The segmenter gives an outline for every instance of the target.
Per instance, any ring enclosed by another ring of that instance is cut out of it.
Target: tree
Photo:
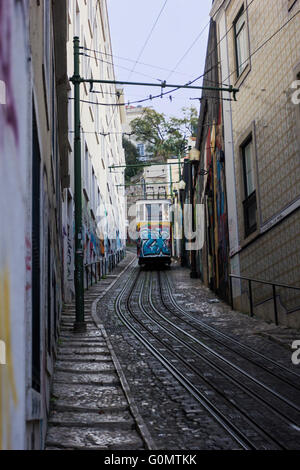
[[[198,120],[197,115],[197,110],[193,107],[188,108],[182,108],[182,112],[183,116],[181,118],[173,117],[168,118],[163,114],[159,113],[152,109],[146,108],[141,118],[134,119],[131,123],[132,130],[135,135],[137,140],[147,144],[147,152],[152,153],[154,157],[161,156],[167,158],[173,155],[177,155],[182,152],[186,144],[186,137],[195,135]]]
[[[139,164],[139,154],[135,145],[125,138],[123,136],[123,146],[125,153],[125,155],[126,165]],[[127,167],[125,171],[125,178],[126,182],[127,182],[140,171],[138,167]]]

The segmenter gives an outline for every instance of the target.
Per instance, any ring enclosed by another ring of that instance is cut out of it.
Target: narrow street
[[[291,363],[291,352],[286,346],[295,333],[292,329],[276,327],[231,310],[196,280],[190,280],[187,271],[175,265],[165,271],[139,268],[133,254],[129,253],[118,269],[123,273],[109,281],[108,287],[100,286],[87,293],[88,330],[86,334],[74,336],[71,330],[73,316],[71,307],[63,320],[58,359],[54,380],[52,411],[47,438],[47,448],[81,449],[163,449],[167,450],[250,449],[300,449],[300,376]]]
[[[80,450],[101,451],[99,463],[130,466],[198,464],[208,450],[227,455],[235,450],[300,451],[300,0],[83,0],[0,0],[0,451],[41,451],[47,459],[48,451]],[[247,459],[248,452],[232,452]]]

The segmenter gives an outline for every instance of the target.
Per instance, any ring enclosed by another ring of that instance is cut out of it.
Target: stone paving
[[[114,311],[114,298],[123,286],[116,286],[114,297],[110,296],[104,297],[97,307],[99,320],[104,326],[126,377],[136,404],[158,449],[169,450],[201,450],[234,449],[240,448],[233,440],[183,388],[159,362],[139,343],[119,320]],[[298,331],[271,324],[235,311],[231,311],[230,306],[216,298],[215,294],[201,284],[200,279],[189,279],[189,269],[181,268],[175,262],[168,273],[178,303],[196,317],[241,341],[253,348],[265,354],[294,371],[300,373],[299,367],[293,365],[291,361],[291,341],[300,337]],[[280,338],[285,338],[283,343],[279,345]],[[129,275],[124,276],[124,283]]]
[[[294,370],[300,374],[300,366],[293,365],[291,361],[291,356],[293,351],[291,347],[294,340],[300,340],[300,330],[295,329],[280,325],[277,326],[273,323],[235,311],[232,311],[230,306],[218,298],[211,290],[206,287],[197,279],[191,279],[189,276],[189,270],[181,267],[175,262],[169,272],[169,276],[173,284],[176,300],[187,311],[192,313],[208,324],[219,329],[227,334],[231,334],[246,344],[253,345],[262,352],[269,353],[275,359]]]
[[[73,333],[74,305],[67,305],[64,311],[61,326],[58,354],[52,390],[51,411],[45,449],[105,449],[130,450],[151,449],[176,450],[239,449],[238,445],[183,388],[171,375],[131,334],[115,314],[115,298],[135,267],[128,264],[134,259],[133,253],[128,253],[127,258],[121,262],[112,275],[95,286],[86,293],[86,317],[88,325],[87,333]],[[265,354],[300,374],[299,366],[291,364],[291,341],[300,338],[300,332],[265,322],[231,310],[230,306],[221,301],[197,279],[190,279],[188,270],[180,267],[175,262],[168,273],[177,302],[196,317]],[[119,277],[127,264],[129,268]]]
[[[115,269],[113,274],[85,292],[85,316],[88,330],[84,333],[73,333],[73,324],[75,317],[74,304],[66,305],[62,317],[59,341],[58,353],[53,382],[51,400],[51,410],[49,418],[46,445],[47,450],[67,449],[124,450],[133,449],[137,450],[147,448],[130,409],[127,396],[121,383],[110,351],[101,331],[97,328],[92,319],[91,314],[92,304],[110,287],[117,277],[132,259],[131,254]]]

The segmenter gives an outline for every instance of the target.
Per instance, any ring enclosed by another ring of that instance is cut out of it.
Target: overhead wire
[[[121,66],[122,65],[117,65],[114,63],[106,61],[102,59],[97,59],[99,60],[103,63],[111,65],[115,66],[113,67],[121,68],[127,71],[131,71],[132,70],[127,67]],[[153,79],[153,80],[162,81],[161,79],[153,77],[153,76],[141,72],[135,71],[135,73],[145,77]],[[89,55],[85,53],[80,53],[80,55],[94,59],[94,57]]]
[[[83,49],[88,51],[93,52],[96,54],[105,55],[113,58],[130,62],[136,62],[134,59],[124,58],[124,57],[113,54],[107,53],[108,52],[92,49],[87,48],[80,45],[80,49]],[[149,67],[154,68],[167,72],[171,72],[172,70],[167,68],[156,65],[146,63],[144,62],[138,61],[137,60],[137,64]],[[176,74],[182,75],[189,76],[189,73],[179,72],[177,70]]]
[[[209,21],[205,26],[200,32],[197,36],[196,38],[191,45],[180,59],[175,66],[173,70],[172,69],[166,79],[167,80],[173,75],[178,67],[183,61],[190,51],[198,41],[210,23]]]
[[[249,54],[248,58],[239,66],[245,65],[249,60],[251,58],[258,52],[269,42],[280,32],[300,13],[300,10],[298,10],[295,14],[288,19],[285,23],[281,25],[279,29],[277,30],[267,39],[254,51],[250,54]],[[224,81],[227,81],[236,71],[237,73],[238,68],[236,68],[228,75]]]
[[[148,101],[152,101],[154,99],[159,98],[174,92],[180,89],[180,86],[170,90],[153,96],[151,95],[147,98],[139,100],[133,101],[129,101],[126,103],[97,103],[86,100],[82,100],[80,101],[92,104],[110,106],[118,106],[136,104]],[[294,15],[275,32],[265,41],[251,54],[249,56],[244,63],[245,63],[255,54],[263,47],[277,34],[299,13],[299,9]],[[211,71],[211,70],[217,66],[212,67],[203,74],[191,81],[186,83],[185,86],[193,83],[203,77]],[[220,43],[229,33],[233,26],[233,24],[226,32],[218,42],[213,50],[208,53],[211,55]],[[230,76],[237,71],[234,69],[224,81],[227,81]],[[245,10],[249,8],[255,0],[251,0],[251,2],[247,6]],[[221,84],[218,82],[212,82],[216,84]],[[112,62],[108,64],[114,65]],[[95,93],[102,93],[100,92],[94,92]]]
[[[157,24],[168,2],[168,0],[165,0],[163,5],[152,27],[142,47],[138,56],[130,73],[128,77],[128,81],[134,71],[137,64],[137,63],[142,55],[148,43]]]
[[[124,106],[134,104],[143,103],[141,102],[151,101],[154,99],[161,98],[166,95],[168,95],[177,91],[183,87],[185,87],[194,83],[198,80],[204,76],[204,74],[203,74],[188,82],[183,85],[178,85],[180,86],[175,87],[171,90],[164,92],[162,92],[158,94],[153,96],[151,95],[147,98],[142,99],[125,103],[99,103],[93,102],[86,100],[80,100],[82,101],[91,104],[93,104],[105,106]],[[93,91],[93,93],[100,94],[103,92],[97,91]],[[207,73],[211,70],[218,66],[212,66],[210,70],[205,73]]]
[[[206,57],[206,61],[218,48],[218,47],[223,40],[226,39],[231,30],[234,28],[235,24],[233,23],[219,40],[212,50],[207,53]],[[213,81],[206,78],[204,79],[208,81],[217,85],[226,85],[226,79],[221,82],[219,82]],[[254,2],[256,0],[251,0],[244,9],[244,11],[245,13]],[[214,13],[215,17],[222,7],[222,4],[221,4],[217,11]],[[204,76],[208,73],[210,72],[208,71],[204,73]]]
[[[106,63],[115,67],[124,68],[122,69],[129,70],[128,68],[121,66],[114,64],[116,63],[105,61],[102,59],[97,58],[97,60],[100,60],[100,62]],[[134,73],[144,75],[154,80],[156,80],[162,82],[163,82],[163,80],[156,78],[153,77],[149,75],[140,72],[136,72]],[[83,47],[79,47],[83,50],[94,52],[101,54],[103,52],[97,51]],[[80,55],[85,55],[96,60],[95,57],[91,56],[87,54],[82,54]],[[165,69],[160,67],[156,67],[166,71],[172,71],[169,69]],[[207,79],[206,80],[214,83],[216,82],[208,79]],[[189,74],[185,74],[183,75],[187,75],[191,76]],[[113,56],[110,54],[106,54],[111,56]]]
[[[198,41],[206,29],[209,25],[211,20],[209,20],[209,21],[200,32],[192,43],[189,47],[184,54],[177,63],[174,68],[171,72],[167,78],[168,79],[173,73],[177,73],[176,71],[177,67],[181,64],[185,57],[187,56],[190,51]],[[222,5],[221,4],[216,13],[216,14],[219,12],[222,7]],[[255,0],[251,0],[253,1]]]

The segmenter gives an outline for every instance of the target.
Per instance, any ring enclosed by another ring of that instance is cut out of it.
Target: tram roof
[[[136,204],[148,204],[161,203],[165,203],[170,204],[173,202],[169,199],[159,199],[155,198],[157,199],[145,199],[136,201]]]

